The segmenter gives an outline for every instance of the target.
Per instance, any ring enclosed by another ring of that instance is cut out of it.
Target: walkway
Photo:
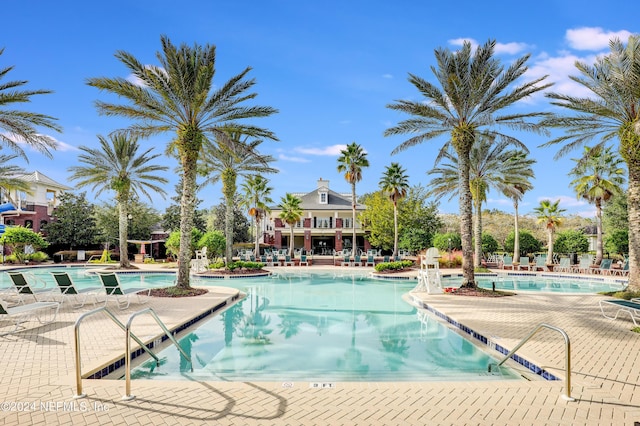
[[[511,348],[538,323],[545,322],[565,329],[571,338],[573,369],[573,403],[562,400],[564,382],[533,381],[421,383],[337,383],[335,387],[313,388],[307,382],[247,383],[219,382],[167,382],[135,380],[131,392],[138,397],[131,401],[121,401],[125,382],[113,380],[83,380],[83,390],[89,397],[75,400],[73,325],[78,316],[93,307],[77,310],[65,306],[55,324],[43,326],[30,322],[27,330],[0,339],[0,356],[3,361],[0,379],[0,422],[7,424],[136,424],[311,425],[505,424],[631,425],[640,420],[640,368],[635,364],[640,354],[640,335],[629,331],[633,324],[626,320],[610,321],[601,317],[598,307],[599,295],[522,294],[505,298],[476,298],[419,294],[426,303],[460,322]],[[105,317],[97,315],[83,325],[83,373],[95,368],[123,353],[122,333]],[[174,326],[215,305],[230,294],[230,289],[218,287],[205,296],[180,299],[153,299],[148,303],[170,327]],[[521,355],[564,377],[564,348],[562,337],[550,331],[542,331],[520,350]],[[149,317],[138,317],[133,330],[144,340],[160,332]],[[116,312],[122,321],[140,307],[132,305],[128,310]]]

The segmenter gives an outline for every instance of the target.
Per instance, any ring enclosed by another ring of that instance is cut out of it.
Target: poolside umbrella
[[[140,254],[144,254],[142,255],[146,254],[145,245],[145,243],[142,243],[141,246]]]

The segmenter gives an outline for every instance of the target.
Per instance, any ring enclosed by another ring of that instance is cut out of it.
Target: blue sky
[[[578,74],[573,64],[578,59],[592,64],[596,55],[608,52],[608,40],[614,36],[626,40],[629,34],[638,32],[634,1],[611,0],[605,4],[596,1],[546,0],[514,4],[510,1],[419,2],[404,0],[389,2],[363,1],[257,1],[231,2],[196,0],[186,3],[164,0],[91,2],[10,0],[4,2],[0,66],[15,66],[6,80],[29,80],[25,88],[54,90],[54,94],[34,97],[27,109],[57,117],[64,132],[51,135],[61,144],[51,160],[27,148],[29,163],[19,163],[29,171],[38,170],[69,186],[67,167],[77,164],[78,146],[97,146],[97,137],[128,125],[130,121],[98,115],[93,102],[106,96],[85,84],[88,77],[127,77],[127,69],[113,56],[117,50],[127,51],[143,62],[156,65],[161,35],[167,35],[174,44],[213,44],[217,46],[217,84],[222,84],[248,66],[253,68],[249,76],[256,79],[257,103],[278,108],[278,115],[254,122],[275,132],[280,142],[263,142],[261,151],[274,155],[280,173],[270,176],[276,201],[287,192],[306,192],[314,189],[318,178],[328,179],[332,190],[349,193],[349,185],[335,169],[340,149],[354,141],[366,148],[370,164],[357,188],[359,194],[377,190],[381,174],[392,161],[401,163],[407,169],[411,184],[427,184],[436,153],[446,139],[431,141],[391,157],[391,151],[404,140],[400,137],[383,137],[383,131],[406,117],[385,107],[398,99],[418,99],[417,91],[407,80],[409,71],[433,82],[434,49],[445,46],[455,51],[465,39],[479,44],[496,38],[496,55],[505,63],[530,53],[528,79],[548,74],[554,91],[579,95],[586,94],[567,77]],[[538,148],[549,139],[532,134],[520,135],[536,160],[534,189],[526,194],[519,210],[526,214],[544,198],[561,199],[561,206],[571,213],[592,216],[594,209],[574,196],[567,175],[580,151],[555,161],[556,148]],[[199,193],[204,208],[220,203],[220,187],[209,186]],[[512,212],[511,202],[492,190],[487,207]],[[542,95],[516,106],[523,109],[553,110]],[[162,152],[171,134],[141,142]],[[450,202],[442,199],[440,211],[458,213],[457,198]],[[162,211],[170,202],[155,196],[153,206]],[[173,173],[167,191],[172,196],[176,180]],[[173,169],[176,161],[162,156],[162,161]]]

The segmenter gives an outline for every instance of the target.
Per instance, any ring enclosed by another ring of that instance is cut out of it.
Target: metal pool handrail
[[[122,330],[127,331],[125,325],[117,319],[113,313],[103,306],[82,314],[76,321],[74,328],[75,357],[76,373],[76,382],[77,392],[74,398],[82,398],[87,396],[82,391],[81,360],[80,351],[80,337],[79,328],[81,323],[85,318],[100,312],[104,311],[113,322],[119,326]],[[138,337],[131,333],[131,336],[148,354],[155,359],[157,366],[159,366],[159,359]]]
[[[559,332],[563,337],[565,341],[566,355],[565,361],[566,367],[566,378],[565,395],[562,395],[563,399],[570,401],[575,401],[575,399],[571,397],[571,372],[570,349],[570,341],[566,332],[560,328],[544,323],[540,323],[524,338],[520,342],[519,344],[506,355],[504,359],[497,364],[497,366],[501,366],[507,360],[531,338],[539,331],[543,328],[547,328]],[[491,365],[488,366],[489,372],[491,371]]]
[[[133,336],[130,329],[134,318],[141,314],[148,313],[154,318],[156,322],[167,336],[178,349],[183,357],[188,361],[191,367],[191,372],[193,372],[193,365],[190,356],[187,355],[183,349],[178,343],[172,333],[171,333],[160,319],[152,308],[147,308],[142,310],[141,310],[134,313],[130,316],[125,329],[126,334],[125,345],[125,394],[122,398],[122,400],[130,400],[135,398],[135,396],[131,394],[131,359],[130,336]]]

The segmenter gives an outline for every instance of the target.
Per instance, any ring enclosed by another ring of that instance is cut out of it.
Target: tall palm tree
[[[275,173],[279,171],[268,164],[276,160],[270,155],[262,155],[258,152],[258,148],[262,141],[257,139],[249,142],[249,136],[233,131],[227,134],[226,140],[220,140],[216,143],[205,145],[201,173],[208,177],[203,185],[216,183],[221,180],[226,207],[225,222],[225,233],[226,245],[225,256],[227,264],[232,261],[234,212],[234,201],[237,191],[237,176],[245,177],[250,174],[259,173]]]
[[[242,200],[242,205],[248,208],[249,215],[253,218],[255,227],[255,255],[259,256],[259,226],[262,219],[270,210],[269,206],[274,201],[269,197],[274,188],[268,186],[269,180],[259,175],[251,175],[246,178],[241,187],[243,191]]]
[[[18,89],[28,81],[2,81],[14,67],[0,68],[0,146],[5,145],[27,161],[27,158],[21,144],[24,143],[51,158],[50,149],[56,149],[56,141],[51,137],[38,132],[37,127],[42,127],[59,132],[62,128],[55,123],[55,118],[47,115],[7,108],[16,103],[29,103],[33,95],[49,94],[54,92],[46,90],[24,90]],[[0,48],[0,57],[3,53],[5,48]]]
[[[337,172],[344,173],[345,180],[350,183],[352,195],[352,223],[353,233],[352,248],[355,255],[357,247],[356,240],[356,183],[362,179],[362,169],[369,166],[369,162],[367,158],[367,153],[362,147],[355,142],[346,146],[345,150],[341,150],[341,154],[338,160]]]
[[[590,91],[590,97],[576,97],[568,94],[552,93],[546,95],[552,99],[552,104],[568,110],[567,115],[559,115],[548,120],[546,125],[566,129],[566,133],[543,145],[564,144],[555,157],[559,157],[597,137],[601,141],[593,147],[604,146],[608,141],[619,140],[618,151],[627,164],[628,174],[629,258],[629,290],[640,290],[640,101],[640,35],[629,36],[626,46],[618,39],[610,40],[610,54],[597,58],[592,66],[580,61],[574,63],[581,76],[570,76],[572,80]]]
[[[165,190],[156,184],[165,184],[169,181],[159,173],[168,170],[167,166],[150,163],[162,154],[151,154],[153,147],[138,155],[140,147],[137,138],[128,136],[122,133],[111,134],[109,141],[98,135],[100,148],[79,147],[83,152],[79,157],[79,162],[85,165],[69,167],[69,171],[73,173],[69,179],[78,181],[78,187],[91,186],[98,196],[105,190],[111,190],[115,192],[115,199],[118,205],[120,268],[126,268],[130,267],[127,244],[128,234],[128,210],[129,204],[134,196],[144,195],[152,201],[149,190],[158,193],[164,197]]]
[[[96,103],[99,112],[106,115],[132,118],[136,121],[125,130],[129,133],[143,137],[169,132],[175,135],[168,145],[175,147],[180,164],[183,187],[180,205],[180,229],[181,233],[177,287],[189,288],[189,264],[191,249],[190,239],[196,200],[196,185],[197,163],[201,156],[203,144],[217,137],[224,140],[226,130],[232,129],[242,134],[276,140],[275,135],[268,130],[239,122],[244,119],[269,116],[278,111],[271,107],[247,106],[245,102],[256,97],[257,93],[246,93],[256,82],[245,78],[251,68],[246,69],[223,84],[214,85],[215,67],[215,46],[194,44],[193,48],[183,44],[178,48],[165,36],[161,36],[162,51],[156,55],[161,66],[143,64],[128,52],[118,51],[115,55],[128,69],[136,79],[112,78],[92,78],[87,81],[89,85],[114,94],[127,101],[127,105],[100,101]]]
[[[11,191],[19,191],[30,192],[31,189],[28,183],[23,180],[15,178],[17,175],[21,175],[25,173],[24,169],[16,165],[14,165],[8,163],[18,157],[15,155],[0,155],[0,192],[3,197],[6,197],[6,201],[15,204],[15,200],[11,199]],[[0,198],[0,204],[5,203],[4,199]]]
[[[526,158],[526,153],[520,150],[508,149],[510,145],[508,141],[496,142],[491,138],[481,136],[475,140],[469,155],[470,165],[469,174],[471,195],[476,216],[474,231],[475,247],[474,267],[480,266],[482,253],[482,205],[486,200],[489,189],[494,188],[503,193],[508,194],[515,191],[514,185],[525,184],[527,179],[533,175],[531,165],[534,161]],[[433,169],[427,173],[437,176],[430,183],[430,193],[438,198],[447,195],[452,197],[458,194],[459,187],[458,183],[459,169],[458,157],[449,144],[447,149],[442,151],[436,159],[436,165],[445,159],[449,162]]]
[[[594,149],[585,145],[582,159],[572,159],[578,163],[569,173],[575,178],[571,183],[578,197],[585,199],[596,206],[596,217],[597,239],[595,264],[599,265],[603,257],[602,216],[602,206],[614,196],[622,193],[622,187],[626,181],[625,177],[626,171],[622,166],[623,160],[613,152],[612,147],[601,147]]]
[[[547,231],[548,239],[548,247],[547,258],[548,260],[553,258],[553,250],[555,230],[562,225],[563,222],[562,215],[566,210],[559,207],[560,200],[556,200],[553,204],[550,200],[546,199],[541,201],[538,207],[534,208],[534,212],[537,217],[537,222],[544,224]]]
[[[289,193],[286,193],[284,197],[281,198],[281,201],[278,207],[282,212],[278,216],[290,226],[289,250],[290,256],[294,256],[294,225],[301,219],[303,212],[301,205],[302,201],[300,198]]]
[[[406,170],[401,167],[399,163],[393,162],[386,168],[379,183],[383,193],[389,197],[393,204],[394,210],[394,242],[393,257],[395,258],[398,253],[398,210],[397,205],[399,200],[406,197],[409,186]]]
[[[402,143],[393,150],[394,154],[429,140],[443,136],[449,136],[447,143],[453,144],[460,167],[458,179],[463,259],[463,287],[475,287],[472,239],[472,205],[469,174],[470,166],[469,154],[477,136],[482,135],[490,136],[498,141],[508,141],[526,151],[526,147],[515,136],[503,133],[501,129],[530,131],[544,133],[544,129],[536,120],[549,114],[542,112],[504,111],[519,101],[548,87],[552,84],[541,84],[546,76],[516,86],[516,82],[527,70],[526,63],[530,55],[514,60],[507,69],[493,56],[496,42],[490,40],[472,52],[471,42],[465,41],[462,48],[455,52],[440,48],[435,51],[437,66],[431,68],[441,88],[413,74],[409,74],[409,80],[424,98],[416,101],[399,100],[387,107],[408,114],[410,118],[386,130],[385,136],[411,134],[409,139]]]
[[[525,192],[530,191],[533,187],[529,179],[534,177],[533,171],[530,166],[533,164],[534,160],[528,160],[532,162],[523,166],[523,175],[524,179],[520,182],[506,186],[503,193],[513,201],[514,209],[514,243],[513,262],[519,262],[520,253],[519,236],[519,215],[518,210],[519,204]],[[547,263],[552,263],[552,259],[547,259]]]

